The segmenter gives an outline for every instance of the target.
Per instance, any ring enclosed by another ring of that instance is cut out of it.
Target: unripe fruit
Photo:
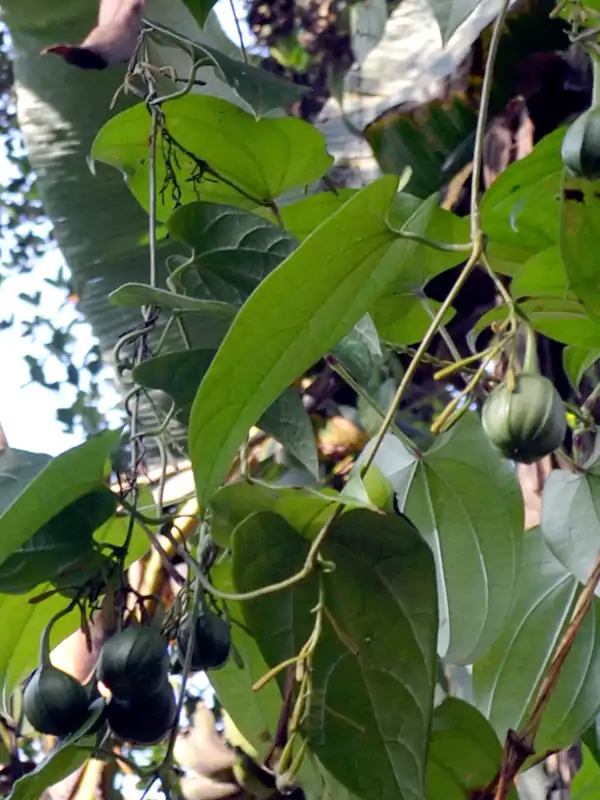
[[[164,684],[168,676],[169,660],[166,642],[156,628],[152,627],[126,628],[109,639],[103,646],[98,663],[96,673],[98,677],[110,690],[114,696],[120,699],[128,700],[132,697],[148,697],[155,694]]]
[[[121,700],[114,696],[107,705],[106,718],[109,726],[114,735],[120,739],[134,744],[149,745],[161,740],[173,726],[176,715],[176,704],[174,692],[167,680],[158,691],[150,697],[137,696],[127,700]]]
[[[190,626],[185,623],[180,628],[177,638],[177,644],[178,660],[182,666],[185,662],[186,657],[191,637],[193,641],[193,650],[190,667],[190,671],[200,671],[222,667],[227,661],[231,645],[231,633],[228,623],[221,617],[208,609],[203,608],[195,623],[193,637],[190,636]]]
[[[484,430],[490,440],[506,458],[523,463],[532,463],[554,452],[563,441],[566,431],[566,421],[564,405],[554,386],[547,378],[535,373],[522,373],[516,377],[514,392],[506,383],[500,384],[488,397],[484,404],[482,412],[482,422]]]

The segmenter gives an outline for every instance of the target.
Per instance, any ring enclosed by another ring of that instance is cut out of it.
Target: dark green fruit
[[[552,383],[542,375],[531,373],[523,373],[517,376],[515,390],[511,392],[506,383],[501,383],[488,397],[482,409],[482,422],[484,430],[490,440],[506,458],[523,463],[532,463],[554,452],[563,441],[566,431],[566,422],[564,405]]]
[[[166,642],[156,628],[144,628],[140,627],[122,630],[106,642],[102,649],[96,671],[98,677],[117,698],[128,700],[134,697],[147,697],[155,694],[164,684],[168,676],[169,662]]]
[[[174,691],[166,680],[157,693],[149,697],[136,697],[126,701],[113,697],[107,706],[106,717],[110,728],[115,736],[122,740],[133,744],[146,745],[153,744],[163,738],[171,728],[175,720],[176,714],[176,704]]]
[[[194,627],[193,646],[190,669],[194,671],[200,671],[222,667],[227,661],[231,645],[231,633],[228,623],[220,616],[207,609],[202,609],[202,613],[197,619]],[[184,623],[179,630],[177,638],[177,648],[179,660],[184,665],[190,641],[190,626]]]
[[[88,694],[82,685],[71,676],[49,664],[43,664],[35,672],[24,692],[23,701],[24,714],[32,726],[40,733],[63,737],[75,732],[83,725],[88,716]]]
[[[592,180],[600,178],[600,107],[595,107],[587,110],[570,125],[563,140],[561,153],[564,166],[575,176]]]

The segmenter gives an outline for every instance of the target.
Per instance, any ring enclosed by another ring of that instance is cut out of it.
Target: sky
[[[33,452],[41,452],[56,455],[83,441],[83,432],[67,434],[56,417],[57,408],[71,405],[76,395],[75,388],[64,384],[58,393],[30,382],[29,369],[23,357],[28,354],[38,357],[45,355],[42,336],[36,342],[22,338],[22,322],[30,319],[36,314],[53,319],[54,324],[67,324],[78,315],[75,306],[69,305],[60,309],[65,297],[64,290],[56,289],[44,282],[44,278],[54,279],[64,261],[58,248],[54,247],[37,261],[32,272],[24,275],[10,274],[9,278],[0,284],[0,321],[14,314],[15,321],[12,327],[0,333],[0,421],[10,447]],[[216,10],[224,30],[235,42],[239,41],[230,0],[219,0]],[[82,323],[73,331],[77,338],[75,364],[95,343],[89,325]],[[113,408],[118,396],[105,381],[100,410],[106,412]],[[20,292],[32,295],[38,290],[42,291],[40,306],[35,308],[19,299]],[[243,10],[240,0],[232,0],[248,44],[250,35],[243,19]],[[12,170],[0,146],[0,174],[3,180]],[[46,375],[47,381],[64,380],[64,372],[58,368],[54,373],[49,369]]]

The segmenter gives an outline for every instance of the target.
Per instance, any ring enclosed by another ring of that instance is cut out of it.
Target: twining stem
[[[434,337],[447,311],[456,298],[472,271],[482,251],[483,239],[481,232],[477,232],[477,238],[474,242],[472,253],[463,268],[451,290],[440,307],[417,349],[401,381],[378,432],[373,445],[365,460],[362,472],[363,476],[373,463],[378,450],[394,418],[401,401],[418,367],[422,357],[425,353]]]

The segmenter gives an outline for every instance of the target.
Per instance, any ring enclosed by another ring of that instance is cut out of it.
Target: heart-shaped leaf
[[[172,214],[168,223],[170,232],[194,249],[194,262],[186,270],[187,275],[193,272],[196,283],[191,290],[197,295],[204,294],[208,297],[238,306],[242,304],[262,280],[289,255],[293,252],[298,243],[294,237],[281,228],[256,215],[231,206],[197,202],[183,206]]]
[[[473,672],[475,697],[478,707],[490,722],[500,739],[504,740],[508,729],[518,729],[524,722],[557,644],[568,620],[578,591],[577,582],[550,553],[538,528],[525,533],[522,564],[515,604],[504,631],[485,658],[475,663]],[[568,747],[588,726],[600,709],[600,686],[598,682],[600,655],[596,643],[600,634],[600,605],[597,600],[586,616],[564,665],[547,707],[535,743],[537,752]]]
[[[522,495],[514,470],[491,446],[476,415],[468,414],[447,433],[441,435],[427,454],[415,456],[392,434],[385,438],[374,461],[395,488],[399,508],[412,520],[432,549],[436,562],[440,611],[438,653],[451,663],[470,663],[488,650],[505,626],[512,604],[519,571],[524,515]],[[371,450],[368,444],[359,462]]]
[[[313,686],[311,711],[306,731],[311,748],[328,771],[359,797],[371,797],[375,786],[377,798],[415,798],[423,795],[426,751],[435,671],[435,632],[437,627],[434,574],[431,552],[406,518],[359,509],[348,511],[332,524],[321,552],[324,559],[335,563],[335,571],[323,577],[326,610],[312,671]],[[290,577],[303,563],[310,545],[284,519],[271,512],[256,512],[235,529],[233,540],[235,588],[243,592]],[[319,591],[316,575],[288,590],[243,603],[244,618],[271,667],[296,654],[311,634]]]
[[[189,95],[163,104],[166,128],[177,144],[170,143],[160,136],[157,148],[158,217],[164,222],[176,206],[200,199],[248,208],[272,205],[278,195],[292,187],[307,184],[321,177],[331,165],[332,159],[327,153],[325,140],[316,128],[297,118],[285,117],[256,120],[253,116],[224,100],[203,95]],[[99,132],[92,146],[91,158],[122,170],[132,192],[143,207],[148,210],[149,161],[147,157],[150,117],[143,103],[114,116]],[[206,162],[222,179],[206,174],[204,170]]]

